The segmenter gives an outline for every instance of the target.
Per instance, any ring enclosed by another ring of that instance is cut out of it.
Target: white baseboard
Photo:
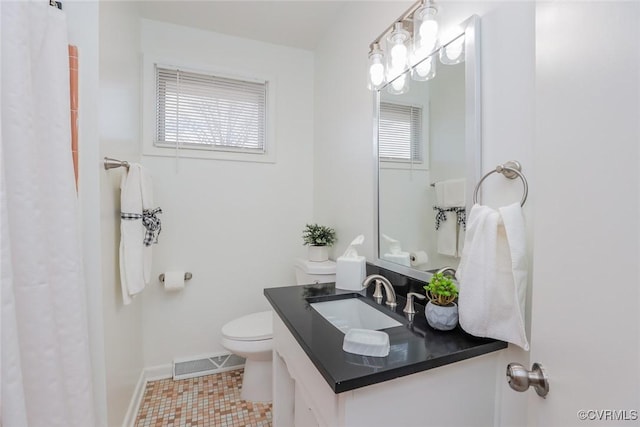
[[[134,427],[137,415],[139,408],[144,392],[146,384],[145,376],[145,372],[143,368],[140,375],[137,383],[131,400],[121,427]]]
[[[168,364],[160,365],[149,367],[144,368],[145,378],[146,381],[155,381],[163,379],[172,378],[173,374],[173,363]]]
[[[144,393],[146,385],[149,381],[153,381],[170,378],[172,377],[172,364],[165,365],[160,365],[152,367],[144,368],[141,373],[135,388],[126,414],[121,427],[134,427],[136,419]]]

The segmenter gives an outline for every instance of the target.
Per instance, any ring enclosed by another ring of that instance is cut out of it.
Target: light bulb
[[[392,66],[395,68],[403,68],[407,61],[407,53],[408,51],[406,46],[402,43],[396,43],[391,49],[390,53]]]
[[[421,77],[423,77],[430,73],[432,69],[432,61],[430,60],[426,60],[422,62],[415,66],[416,73]]]
[[[418,81],[425,81],[430,80],[435,77],[436,73],[436,65],[435,54],[414,65],[412,72],[412,79]]]
[[[446,47],[447,57],[451,60],[455,60],[459,58],[462,52],[464,38],[460,38],[450,44]]]
[[[440,59],[443,64],[448,64],[450,65],[457,64],[464,61],[464,36],[461,36],[456,39],[452,41],[443,48],[440,53]]]
[[[409,78],[408,73],[404,73],[399,75],[394,79],[387,86],[387,91],[391,94],[396,95],[400,95],[406,93],[409,89]]]
[[[437,21],[434,18],[424,20],[419,28],[419,32],[421,44],[421,48],[426,50],[428,53],[432,52],[435,48],[437,43],[438,25]]]
[[[393,88],[396,92],[401,92],[403,89],[406,83],[406,75],[402,75],[395,79],[391,84]]]
[[[420,56],[417,60],[421,60],[436,49],[438,44],[438,34],[439,28],[436,16],[438,11],[434,4],[428,1],[427,4],[415,11],[413,17],[414,22],[413,47],[414,52],[421,52]]]
[[[380,86],[384,81],[384,66],[380,63],[373,63],[370,67],[370,78],[371,84],[375,87]]]
[[[391,81],[401,74],[404,73],[407,68],[408,62],[408,49],[406,43],[410,38],[410,34],[403,28],[403,22],[396,22],[393,31],[387,36],[386,41],[389,51],[386,64],[386,75],[387,81]]]
[[[384,59],[383,54],[378,44],[379,43],[373,43],[369,55],[369,89],[374,90],[379,90],[385,82],[384,68],[383,59]]]

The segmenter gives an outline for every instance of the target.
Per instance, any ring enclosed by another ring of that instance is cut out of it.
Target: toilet
[[[241,392],[241,399],[256,402],[267,402],[272,400],[272,341],[273,333],[272,320],[273,312],[269,310],[243,316],[227,323],[222,328],[222,346],[232,353],[245,358],[244,377]]]
[[[298,285],[320,283],[326,283],[335,282],[336,278],[336,262],[330,260],[322,262],[316,262],[298,258],[295,261],[296,280]]]
[[[273,312],[270,310],[246,315],[226,323],[222,328],[222,346],[232,353],[245,358],[244,376],[241,392],[241,399],[254,402],[267,402],[272,401],[272,364]],[[298,259],[295,264],[296,268],[297,285],[334,282],[336,265],[334,261],[314,262]]]

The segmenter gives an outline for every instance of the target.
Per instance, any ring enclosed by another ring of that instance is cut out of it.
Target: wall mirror
[[[466,213],[470,210],[473,189],[481,174],[481,120],[479,18],[473,15],[460,25],[460,31],[441,41],[440,46],[431,56],[399,76],[403,81],[393,80],[374,92],[374,138],[377,156],[375,169],[377,186],[377,265],[422,280],[428,280],[433,272],[446,266],[457,268],[463,247]],[[430,73],[429,80],[419,82],[410,78],[417,70],[423,75]],[[397,90],[406,83],[410,84],[407,91]]]

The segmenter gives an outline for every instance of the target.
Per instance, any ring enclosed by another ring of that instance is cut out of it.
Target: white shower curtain
[[[1,108],[0,123],[1,201],[1,349],[1,425],[5,427],[89,427],[95,424],[94,419],[85,294],[79,245],[77,208],[70,140],[69,76],[66,20],[63,12],[48,5],[48,0],[8,2],[0,0],[1,80],[0,90]]]

